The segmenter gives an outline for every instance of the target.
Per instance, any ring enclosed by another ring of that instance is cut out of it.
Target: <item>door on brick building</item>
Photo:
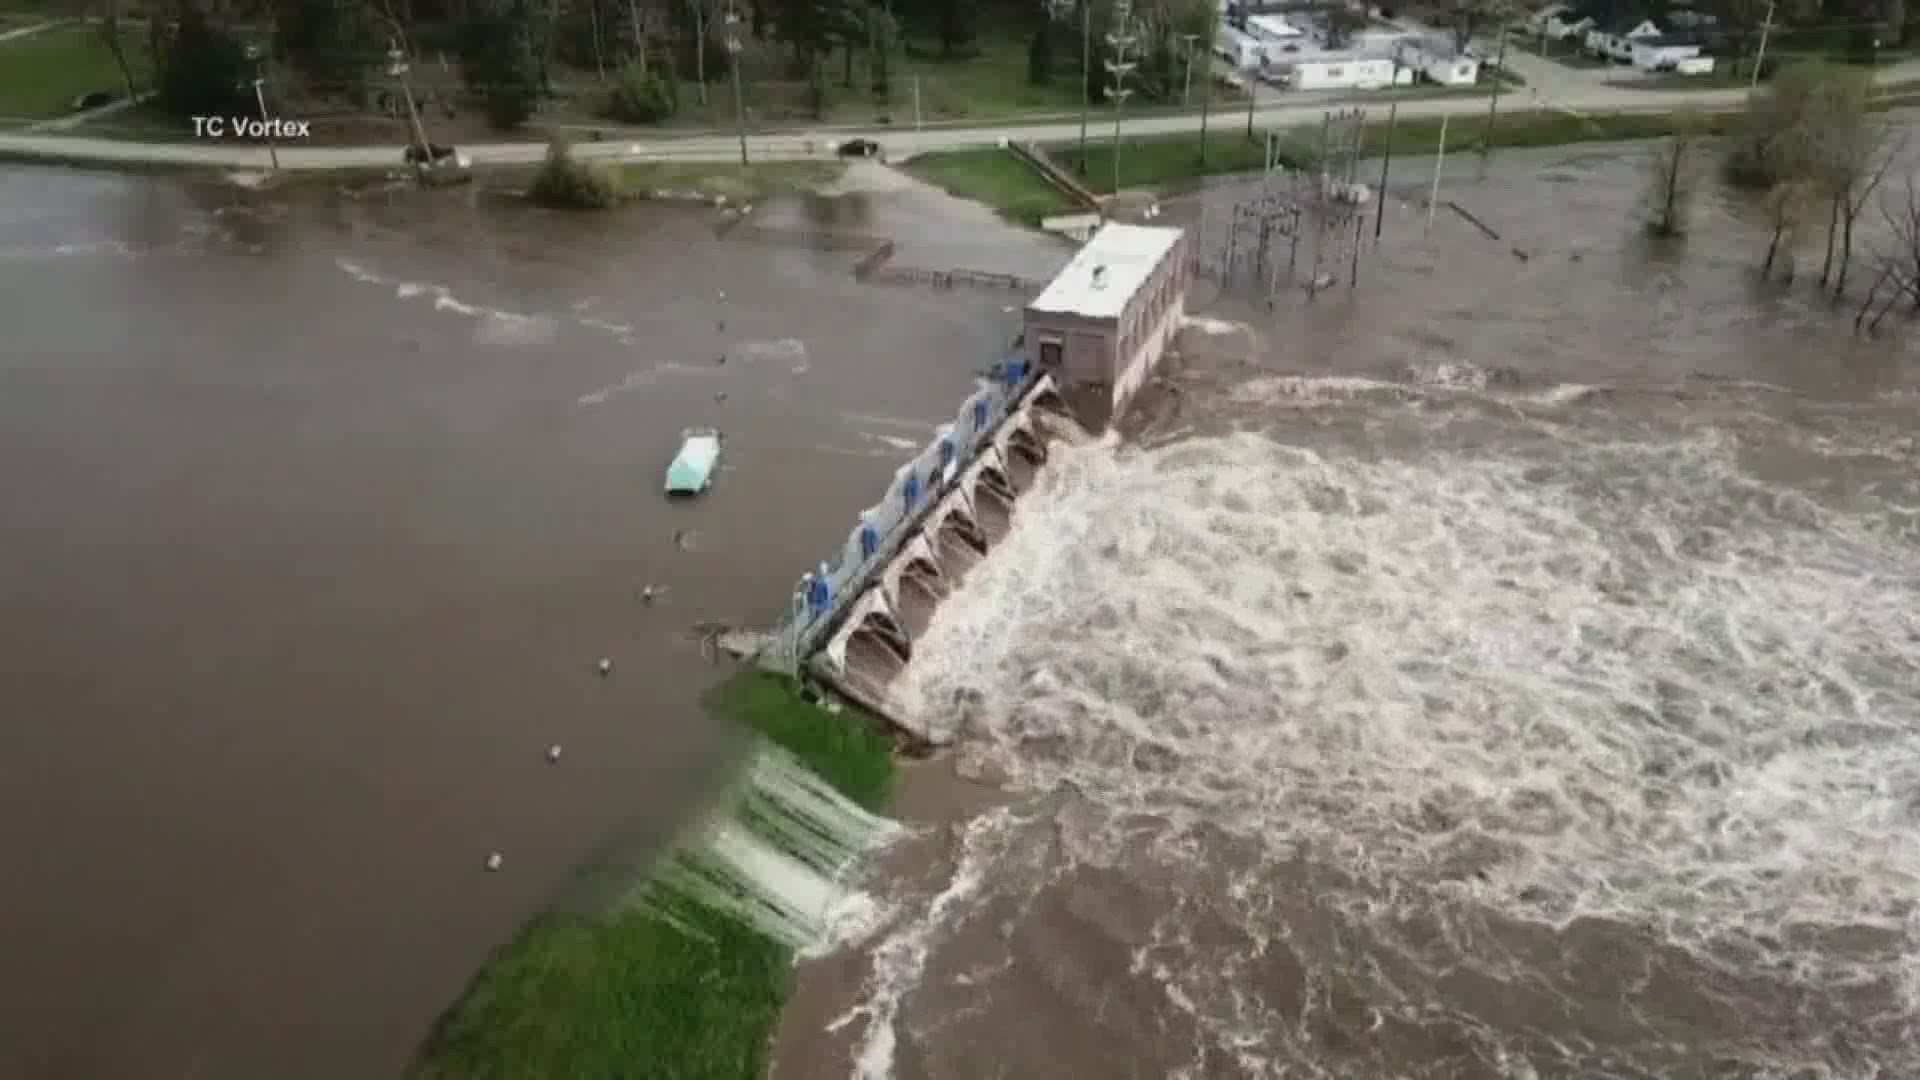
[[[1059,339],[1043,339],[1040,344],[1039,363],[1042,371],[1058,371],[1063,361],[1063,344]]]

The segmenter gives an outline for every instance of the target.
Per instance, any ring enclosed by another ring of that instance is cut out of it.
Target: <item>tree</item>
[[[1027,60],[1027,78],[1030,83],[1037,86],[1044,85],[1050,81],[1053,61],[1052,34],[1049,27],[1044,24],[1034,31],[1029,46]]]
[[[1675,126],[1674,133],[1655,148],[1649,156],[1649,187],[1647,229],[1656,237],[1677,238],[1686,233],[1698,177],[1698,148],[1700,125],[1690,117],[1682,117]]]
[[[459,31],[458,46],[463,78],[468,88],[480,97],[490,124],[502,131],[516,127],[532,117],[538,98],[542,78],[524,7],[483,13],[469,18]]]
[[[368,58],[383,46],[376,27],[365,5],[345,3],[341,0],[286,0],[277,8],[274,29],[274,50],[313,90],[324,93],[340,93],[357,102],[363,96]]]
[[[1826,259],[1821,276],[1823,286],[1831,282],[1835,297],[1845,294],[1852,261],[1857,221],[1898,155],[1899,146],[1891,137],[1891,129],[1882,117],[1870,111],[1872,92],[1871,74],[1867,73],[1835,87],[1829,123],[1822,141],[1822,183],[1832,201]],[[1834,225],[1838,224],[1838,240],[1835,244]]]
[[[138,100],[139,91],[119,33],[119,0],[105,0],[99,26],[102,37],[123,79],[130,100]]]
[[[1809,181],[1800,180],[1777,183],[1764,194],[1762,205],[1769,230],[1769,239],[1761,269],[1762,280],[1770,279],[1779,258],[1783,255],[1787,258],[1787,280],[1792,281],[1796,250],[1804,240],[1806,231],[1820,199],[1818,192]]]
[[[605,114],[623,124],[654,124],[669,118],[678,109],[677,89],[673,81],[658,71],[644,70],[636,63],[629,63],[620,72],[606,103]]]
[[[713,36],[713,23],[716,12],[716,0],[685,0],[685,6],[692,25],[692,50],[695,67],[695,78],[699,103],[703,107],[708,104],[707,71],[706,63]]]
[[[243,46],[233,35],[214,25],[196,7],[182,9],[177,25],[163,48],[164,65],[159,75],[159,96],[162,109],[177,117],[220,115],[250,108],[251,66]]]
[[[1343,2],[1326,11],[1323,20],[1327,47],[1331,49],[1344,48],[1358,32],[1368,25],[1367,15]]]
[[[1736,185],[1767,191],[1782,183],[1808,178],[1818,165],[1818,144],[1836,99],[1832,88],[1850,77],[1849,70],[1819,62],[1791,64],[1749,99],[1744,116],[1744,132],[1733,138],[1727,164],[1728,179]]]

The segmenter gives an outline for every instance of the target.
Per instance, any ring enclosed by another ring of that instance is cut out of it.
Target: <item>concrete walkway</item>
[[[0,43],[6,42],[35,35],[54,28],[72,23],[73,19],[54,19],[11,30],[0,32]]]

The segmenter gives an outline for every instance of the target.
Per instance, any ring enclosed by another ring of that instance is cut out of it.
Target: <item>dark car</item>
[[[116,101],[118,96],[113,91],[98,90],[77,96],[72,101],[70,106],[71,111],[80,112],[101,108]]]
[[[437,164],[455,155],[454,148],[438,144],[429,144],[426,148],[416,143],[407,146],[405,153],[405,162],[410,165]]]
[[[881,148],[877,142],[864,138],[854,138],[841,143],[837,149],[838,156],[851,157],[871,158],[880,156]]]

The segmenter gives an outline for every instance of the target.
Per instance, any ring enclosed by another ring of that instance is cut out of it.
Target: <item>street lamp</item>
[[[253,64],[254,76],[251,82],[268,147],[272,169],[278,171],[280,167],[273,124],[269,116],[264,93],[264,67],[262,59],[262,51],[258,45],[250,43],[245,48],[246,58]]]
[[[724,17],[724,41],[730,60],[738,134],[740,161],[743,167],[749,164],[741,70],[741,59],[744,49],[740,29],[741,19],[737,10],[730,6]]]

